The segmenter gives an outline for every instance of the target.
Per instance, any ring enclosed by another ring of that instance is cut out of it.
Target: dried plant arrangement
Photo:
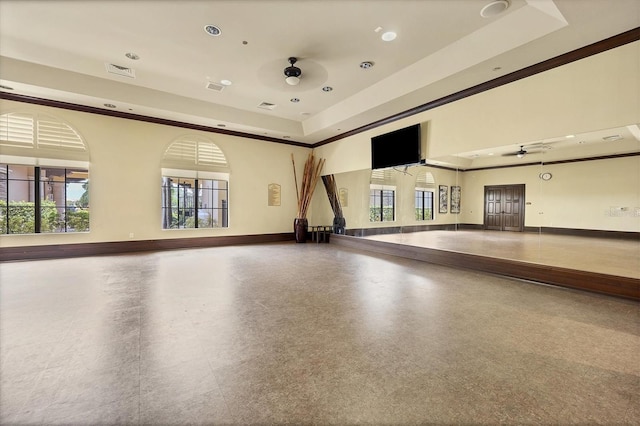
[[[301,219],[306,219],[309,206],[317,183],[324,165],[325,161],[324,159],[316,159],[313,153],[309,153],[306,161],[300,186],[298,189],[298,182],[294,156],[291,154],[297,198],[298,206],[296,218]]]

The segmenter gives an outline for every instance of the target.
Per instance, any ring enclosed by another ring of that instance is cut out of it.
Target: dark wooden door
[[[502,230],[502,195],[503,191],[501,188],[491,187],[485,187],[485,211],[484,228],[490,230]]]
[[[498,186],[485,186],[485,198],[484,228],[488,230],[514,231],[521,232],[524,230],[524,201],[525,185],[500,185]]]

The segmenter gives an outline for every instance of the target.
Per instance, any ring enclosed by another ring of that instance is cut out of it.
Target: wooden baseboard
[[[346,235],[362,237],[363,236],[368,236],[386,234],[407,233],[438,230],[456,230],[461,225],[455,224],[431,224],[427,225],[420,225],[398,226],[367,228],[354,228],[345,230]]]
[[[246,235],[211,237],[187,238],[150,240],[67,244],[9,247],[0,247],[0,261],[12,261],[42,259],[80,257],[86,256],[105,255],[139,252],[194,248],[200,248],[235,245],[268,243],[288,241],[294,241],[293,233],[279,233],[275,234]]]
[[[354,249],[368,251],[422,261],[450,267],[476,270],[516,278],[610,295],[636,300],[640,300],[640,280],[628,277],[624,277],[584,271],[507,259],[495,258],[477,255],[405,245],[365,239],[346,235],[332,235],[330,242],[336,245]]]
[[[525,232],[539,233],[543,234],[556,235],[581,236],[595,238],[610,238],[630,240],[640,240],[640,233],[638,232],[619,231],[597,230],[584,229],[566,228],[542,227],[526,227]]]
[[[386,234],[407,233],[440,230],[454,231],[457,230],[484,230],[484,226],[481,224],[458,223],[460,224],[415,225],[368,228],[347,229],[345,235],[361,237]],[[595,238],[610,238],[640,240],[640,232],[618,231],[598,230],[567,228],[541,227],[525,227],[523,232],[532,233],[539,233],[553,235],[562,235],[581,236]]]

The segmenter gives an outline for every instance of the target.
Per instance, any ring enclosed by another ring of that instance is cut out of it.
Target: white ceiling
[[[119,0],[68,1],[0,0],[0,85],[12,88],[3,91],[106,109],[105,104],[114,104],[115,110],[156,117],[311,144],[320,141],[637,27],[640,23],[640,0],[510,0],[510,8],[495,17],[482,18],[479,11],[492,0],[340,0],[173,1]],[[299,86],[287,86],[283,72],[289,56],[299,57],[297,65],[303,71]],[[135,79],[106,72],[108,63],[134,70]],[[225,78],[233,82],[220,93],[206,88],[208,82],[218,83]],[[215,38],[204,31],[205,24],[218,26],[222,33]],[[384,42],[379,35],[393,29],[398,35],[394,41]],[[376,66],[365,71],[358,66],[362,61],[372,61]],[[257,108],[263,101],[277,105],[273,110]],[[139,54],[140,60],[127,59],[125,53]],[[331,92],[323,92],[324,85],[333,87]]]

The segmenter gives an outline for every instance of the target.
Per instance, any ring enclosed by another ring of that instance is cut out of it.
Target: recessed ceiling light
[[[308,116],[312,114],[308,112],[301,112],[300,115],[304,116]]]
[[[364,61],[359,64],[360,68],[364,69],[368,69],[374,66],[374,62],[370,61]]]
[[[242,42],[243,45],[248,45],[248,41],[245,40],[243,41]]]
[[[495,71],[498,71],[502,69],[502,67],[498,66],[496,67],[495,67],[491,70]]]
[[[325,92],[329,92],[333,90],[334,89],[330,86],[325,86],[321,89]]]
[[[216,126],[224,128],[225,127],[227,126],[224,124],[219,124]]]
[[[125,54],[126,57],[132,60],[139,60],[140,58],[138,54],[131,52],[129,52]]]
[[[204,28],[205,32],[210,35],[213,36],[217,36],[221,35],[221,30],[217,27],[213,25],[206,25]]]
[[[481,9],[480,14],[483,18],[487,18],[496,16],[506,10],[509,6],[509,1],[505,0],[495,0],[485,6]]]
[[[493,156],[494,155],[493,151],[492,153],[488,153],[489,156]]]
[[[301,102],[300,101],[300,99],[298,98],[292,98],[291,97],[290,102],[295,103]]]
[[[224,79],[220,81],[220,85],[221,84],[225,86],[229,86],[233,84],[232,83],[230,80]]]
[[[392,31],[388,31],[388,32],[383,33],[381,37],[383,41],[388,41],[386,42],[393,41],[395,38],[396,40],[397,35],[396,33]]]
[[[571,134],[567,135],[564,137],[568,139],[575,138],[575,135]]]
[[[284,139],[290,139],[290,136],[284,135],[286,136],[283,136]]]
[[[116,108],[116,105],[109,103],[105,103],[104,106],[110,108]]]

